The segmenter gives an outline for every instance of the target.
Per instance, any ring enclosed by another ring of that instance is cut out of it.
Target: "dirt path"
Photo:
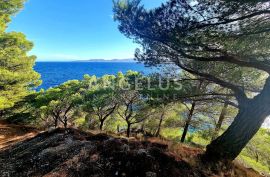
[[[9,146],[14,144],[25,140],[29,138],[31,138],[37,135],[40,132],[36,129],[31,127],[19,126],[21,125],[8,124],[8,123],[4,121],[0,121],[0,149],[3,149]]]

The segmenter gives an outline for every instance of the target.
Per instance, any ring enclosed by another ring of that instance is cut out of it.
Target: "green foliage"
[[[269,174],[270,172],[270,160],[269,155],[270,151],[269,146],[270,148],[270,133],[269,129],[260,129],[256,135],[243,150],[237,159],[239,161],[249,167],[255,169],[255,170],[265,174]],[[191,134],[187,139],[191,138],[189,142],[204,147],[206,147],[211,141],[211,136],[212,136],[209,130],[203,130],[205,131],[200,130],[202,131],[196,131]],[[173,135],[179,135],[179,132],[174,130],[170,131],[170,129],[169,129],[164,132],[166,132],[165,136],[171,139],[175,139]]]
[[[269,72],[269,32],[264,30],[269,28],[269,22],[262,16],[257,16],[258,21],[244,17],[244,20],[233,20],[232,18],[267,8],[269,3],[261,6],[257,3],[267,1],[237,1],[229,0],[217,2],[201,0],[193,4],[186,2],[181,3],[172,0],[158,8],[150,11],[144,9],[139,0],[124,0],[114,1],[115,19],[120,22],[119,28],[127,37],[132,38],[138,43],[142,45],[143,51],[136,50],[136,58],[148,65],[158,65],[169,62],[174,63],[187,72],[180,73],[180,82],[172,82],[168,88],[164,89],[159,86],[166,86],[166,78],[158,74],[147,77],[135,71],[129,71],[124,74],[120,72],[116,75],[105,75],[100,78],[93,76],[85,75],[83,81],[72,80],[53,88],[35,93],[32,89],[40,84],[39,75],[33,69],[35,57],[26,55],[34,47],[22,33],[10,32],[5,32],[11,16],[23,7],[24,0],[0,1],[0,111],[12,112],[12,120],[25,119],[38,123],[42,126],[59,126],[60,122],[65,128],[69,125],[85,129],[99,129],[118,133],[127,128],[128,137],[132,128],[139,129],[145,134],[159,136],[175,141],[179,141],[182,134],[182,128],[186,120],[190,103],[196,99],[196,108],[190,125],[193,130],[188,132],[187,139],[188,143],[205,146],[210,143],[225,99],[234,103],[236,99],[231,99],[233,93],[242,92],[250,97],[254,96],[253,92],[263,87],[264,81],[267,76],[263,71]],[[270,135],[268,130],[261,129],[242,152],[239,159],[248,165],[260,171],[270,173],[269,149]],[[235,108],[229,107],[226,113],[225,121],[221,131],[228,127],[237,111]],[[198,96],[194,99],[194,95],[209,94],[218,93],[223,96],[219,98]],[[152,88],[148,89],[147,80],[152,78]],[[200,88],[196,86],[203,81]],[[212,100],[209,102],[203,101],[203,99]],[[230,23],[230,19],[238,23]],[[164,83],[159,84],[160,78]],[[138,79],[143,82],[138,84]]]
[[[97,79],[97,78],[89,79],[89,77],[85,78],[89,80],[90,85],[89,89],[85,91],[84,96],[84,111],[88,113],[90,117],[96,118],[100,121],[100,125],[99,127],[102,131],[105,122],[114,112],[116,109],[118,105],[118,103],[115,98],[117,94],[116,90],[113,88],[115,83],[116,77],[112,75],[105,75],[102,77]],[[93,79],[94,79],[95,83],[95,85],[93,85]]]
[[[0,2],[0,33],[3,33],[5,30],[7,26],[7,24],[10,20],[10,16],[15,14],[16,13],[23,7],[23,2],[24,4],[25,0],[11,0],[5,1],[5,0]]]
[[[249,143],[245,149],[242,152],[239,158],[239,159],[244,161],[245,164],[261,172],[268,173],[269,175],[270,171],[270,156],[269,158],[270,150],[270,131],[266,129],[260,129],[258,133],[255,136]]]
[[[119,105],[118,114],[126,123],[127,129],[127,136],[130,136],[131,128],[132,125],[144,122],[149,116],[150,115],[152,111],[147,102],[147,98],[143,98],[141,94],[139,89],[137,87],[138,85],[137,80],[143,76],[138,73],[139,72],[128,71],[126,74],[124,79],[121,79],[121,84],[125,87],[120,87],[118,90],[119,95],[118,93],[117,100],[119,101]]]
[[[170,140],[173,140],[179,142],[180,138],[181,140],[182,131],[178,128],[164,128],[161,134],[162,136]]]
[[[54,119],[54,126],[57,127],[59,121],[63,123],[63,124],[67,124],[68,118],[69,120],[74,112],[74,108],[82,102],[82,97],[79,91],[80,89],[80,82],[76,80],[72,80],[74,81],[69,81],[60,85],[60,86],[53,88],[51,88],[46,91],[42,91],[38,94],[37,95],[35,102],[34,101],[33,106],[37,108],[37,114],[46,121],[48,127],[49,126],[51,122],[50,119]]]
[[[41,91],[28,96],[22,103],[29,108],[26,112],[29,117],[37,117],[36,124],[40,120],[40,125],[48,127],[54,125],[56,120],[58,127],[61,122],[63,126],[66,120],[68,125],[77,127],[85,130],[92,129],[100,129],[101,121],[104,123],[101,130],[117,133],[126,131],[130,124],[130,131],[135,130],[142,130],[141,133],[155,136],[157,132],[158,128],[160,128],[159,136],[176,142],[180,142],[181,137],[185,120],[188,114],[189,103],[185,105],[181,103],[186,100],[176,100],[170,103],[166,97],[152,97],[146,94],[145,89],[145,81],[147,77],[133,71],[130,71],[125,74],[119,73],[116,75],[108,75],[98,78],[94,76],[85,75],[84,79],[80,81],[76,80],[67,82],[62,84],[57,87]],[[194,118],[190,125],[192,127],[187,134],[186,142],[191,144],[205,147],[211,140],[215,126],[223,106],[223,103],[212,102],[201,102],[204,104],[199,104],[194,114]],[[261,130],[242,153],[240,157],[244,163],[255,166],[257,170],[266,171],[269,161],[267,156],[269,149],[269,133],[265,130]],[[236,109],[230,106],[227,111],[226,117],[220,133],[226,129],[232,120],[231,119],[236,113]],[[158,89],[158,85],[154,85],[154,92],[170,95],[171,91],[166,92]],[[136,77],[140,78],[142,90],[136,90]],[[194,89],[193,83],[187,82],[185,88]],[[180,96],[182,94],[186,95],[185,91],[180,90],[176,93]],[[255,164],[256,154],[259,154],[259,160]],[[36,115],[32,116],[35,111]]]
[[[10,15],[12,15],[22,8],[24,0],[12,0],[10,1],[1,1],[0,4],[0,111],[4,111],[2,110],[13,107],[15,103],[20,101],[23,98],[29,94],[32,88],[38,86],[41,82],[39,79],[40,75],[33,70],[33,66],[35,62],[35,56],[28,56],[27,52],[31,50],[33,46],[33,44],[27,40],[25,36],[21,33],[12,32],[8,33],[5,32],[6,26],[10,19]]]
[[[138,0],[128,0],[124,8],[120,0],[114,6],[115,20],[119,21],[119,30],[126,36],[142,46],[136,50],[135,55],[137,60],[151,66],[157,66],[163,64],[173,63],[183,70],[211,83],[207,89],[208,93],[214,91],[218,91],[220,99],[225,99],[221,95],[230,95],[234,97],[233,103],[237,102],[240,110],[237,115],[237,121],[233,121],[225,133],[220,136],[207,147],[206,156],[216,159],[217,161],[226,159],[231,160],[235,159],[248,142],[250,138],[254,136],[264,120],[270,115],[269,102],[266,98],[268,96],[270,85],[269,44],[270,40],[269,25],[269,10],[270,4],[266,1],[229,1],[206,0],[192,1],[170,0],[163,4],[158,8],[148,10],[142,6]],[[218,90],[213,89],[217,84],[220,89]],[[254,105],[258,106],[255,111]],[[192,90],[191,93],[197,93]],[[208,97],[205,99],[212,99]]]

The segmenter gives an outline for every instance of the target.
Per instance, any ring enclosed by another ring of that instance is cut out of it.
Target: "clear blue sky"
[[[10,31],[19,31],[25,33],[28,39],[34,42],[35,46],[31,53],[37,56],[39,61],[60,61],[93,59],[111,59],[116,58],[120,59],[133,57],[134,49],[138,46],[135,44],[120,33],[117,28],[117,23],[113,21],[112,4],[112,0],[28,0],[23,10],[14,17],[8,29]],[[156,7],[167,0],[142,0],[142,4],[144,4],[146,8],[151,8]]]

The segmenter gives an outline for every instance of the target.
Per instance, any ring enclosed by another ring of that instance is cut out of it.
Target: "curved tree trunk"
[[[184,130],[181,138],[181,142],[184,143],[186,137],[189,127],[190,124],[193,116],[196,104],[196,102],[194,102],[193,101],[192,106],[190,110],[188,118],[185,124]]]
[[[233,160],[239,155],[242,150],[257,132],[265,120],[270,114],[270,78],[268,78],[266,82],[265,86],[262,92],[257,96],[252,99],[249,99],[244,103],[239,104],[240,109],[238,114],[231,125],[229,127],[224,133],[210,144],[207,148],[204,158],[216,161],[229,160]]]

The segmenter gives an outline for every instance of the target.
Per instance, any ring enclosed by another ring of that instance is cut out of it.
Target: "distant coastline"
[[[82,61],[84,62],[76,61],[47,61],[37,62],[34,68],[37,72],[41,74],[41,78],[43,82],[42,85],[37,89],[47,89],[51,87],[57,86],[69,80],[81,80],[85,74],[94,75],[101,77],[106,74],[113,75],[117,74],[119,72],[125,73],[129,70],[137,71],[142,73],[146,75],[156,72],[156,69],[146,67],[142,64],[135,62],[129,62],[126,60],[121,62],[120,60],[118,61],[113,60],[105,61],[100,61],[94,60],[96,61]]]
[[[87,60],[69,60],[65,61],[61,60],[57,61],[57,60],[52,61],[52,60],[38,60],[35,62],[102,62],[106,63],[105,62],[109,63],[113,62],[120,63],[136,63],[138,62],[134,60],[136,59],[91,59]]]
[[[91,59],[87,60],[77,60],[73,62],[137,62],[133,59],[110,59],[108,60],[104,59]]]

